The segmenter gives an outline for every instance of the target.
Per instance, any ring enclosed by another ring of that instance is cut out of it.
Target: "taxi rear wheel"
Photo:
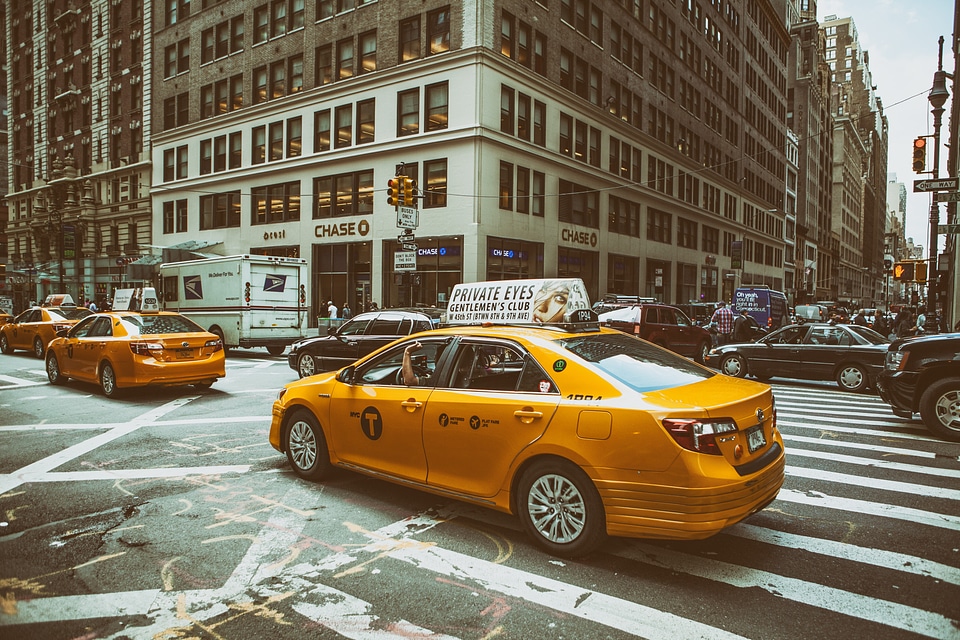
[[[44,349],[44,345],[40,337],[38,335],[34,340],[33,349],[34,355],[39,359],[43,359],[45,350]]]
[[[66,379],[61,373],[58,360],[54,353],[52,351],[48,353],[46,360],[46,370],[49,382],[55,385],[61,385],[66,383]]]
[[[839,386],[844,390],[852,392],[858,392],[862,391],[867,387],[868,381],[868,377],[862,366],[855,364],[846,364],[841,367],[837,374],[836,380]]]
[[[285,348],[284,346],[268,346],[266,348],[269,354],[273,356],[279,356],[284,352]]]
[[[566,461],[552,460],[537,462],[525,471],[519,479],[517,512],[523,527],[538,545],[549,553],[564,557],[579,557],[594,551],[606,537],[604,509],[599,495],[590,479],[581,469]]]
[[[109,362],[105,362],[101,367],[99,378],[101,388],[105,396],[110,397],[114,397],[119,394],[119,389],[117,385],[116,376],[115,372],[112,366]]]
[[[4,354],[10,354],[14,352],[14,348],[11,348],[7,338],[5,334],[0,333],[0,351]]]
[[[315,361],[312,355],[308,353],[305,353],[300,355],[297,362],[298,364],[298,373],[301,378],[305,378],[313,375],[316,373],[317,369]]]
[[[283,444],[289,461],[296,474],[303,478],[310,480],[319,480],[328,475],[332,467],[330,461],[325,436],[316,418],[312,413],[302,409],[294,412],[289,419]]]
[[[920,414],[926,427],[937,436],[956,442],[960,442],[960,378],[953,377],[940,380],[930,385],[921,397],[920,406]]]
[[[734,354],[725,356],[721,362],[720,370],[725,374],[729,376],[742,378],[746,376],[747,370],[746,362],[742,356],[738,354]]]

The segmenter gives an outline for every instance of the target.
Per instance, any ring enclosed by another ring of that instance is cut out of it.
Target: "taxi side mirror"
[[[59,337],[67,337],[68,333],[69,333],[69,329],[65,328],[60,329],[56,331],[56,336]]]
[[[337,376],[337,381],[347,384],[353,384],[354,379],[355,375],[355,366],[351,365],[346,367],[339,372]]]

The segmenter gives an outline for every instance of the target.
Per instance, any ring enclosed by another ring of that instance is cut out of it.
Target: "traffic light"
[[[392,178],[388,181],[387,200],[388,204],[395,207],[398,207],[403,204],[401,190],[402,192],[402,181],[405,179],[401,176]]]
[[[913,170],[917,173],[921,173],[925,172],[926,152],[926,139],[923,137],[917,137],[913,144]]]
[[[927,280],[927,275],[928,266],[926,262],[915,262],[914,281],[918,283],[925,283]]]
[[[900,281],[914,281],[915,263],[913,262],[898,262],[894,264],[893,273],[894,278]]]
[[[402,193],[403,204],[406,206],[417,206],[417,201],[416,194],[417,182],[405,176],[402,179],[403,183],[402,187],[403,195]]]

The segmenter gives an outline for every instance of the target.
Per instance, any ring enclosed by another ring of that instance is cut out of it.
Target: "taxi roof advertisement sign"
[[[579,278],[537,279],[494,281],[456,284],[453,288],[447,308],[447,323],[459,324],[487,322],[500,323],[524,323],[539,324],[564,322],[564,316],[578,309],[590,309],[590,301],[583,281]]]

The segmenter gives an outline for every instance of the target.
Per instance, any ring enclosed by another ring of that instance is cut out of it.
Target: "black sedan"
[[[816,380],[834,380],[846,391],[859,392],[874,384],[876,377],[882,369],[889,340],[871,329],[859,325],[823,323],[791,324],[751,343],[731,344],[713,348],[705,360],[706,364],[717,368],[723,373],[737,378],[750,374],[762,380],[776,376]]]
[[[291,345],[288,355],[288,364],[302,378],[326,371],[333,371],[350,364],[356,360],[401,337],[434,328],[440,317],[441,310],[434,308],[412,309],[388,309],[362,313],[346,321],[330,334],[301,340]]]

